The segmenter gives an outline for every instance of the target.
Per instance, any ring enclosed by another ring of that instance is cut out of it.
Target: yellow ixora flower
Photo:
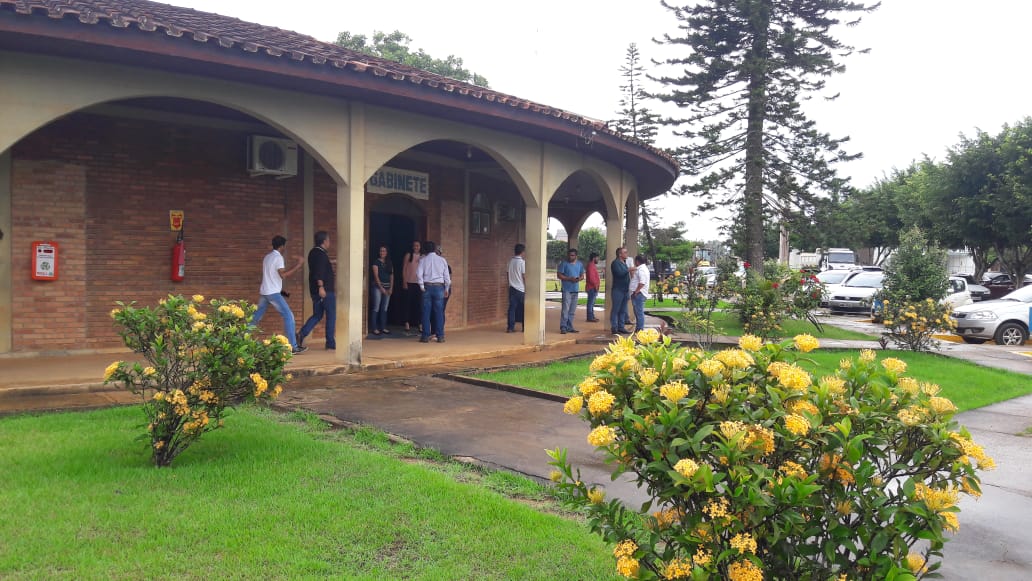
[[[674,470],[686,478],[690,478],[697,472],[700,467],[698,463],[691,459],[684,458],[678,461],[674,466]]]
[[[574,396],[569,399],[564,405],[564,413],[571,415],[575,415],[579,413],[583,406],[583,398],[580,396]]]
[[[587,493],[587,497],[589,501],[593,504],[600,504],[604,503],[605,493],[601,488],[591,488]]]
[[[193,295],[192,300],[197,303],[201,303],[205,300],[204,296],[200,294],[197,294]]]
[[[754,538],[749,533],[741,533],[735,535],[730,541],[731,546],[742,554],[749,552],[755,554],[757,548],[757,544]]]
[[[615,401],[615,396],[605,390],[601,390],[591,395],[588,401],[588,409],[593,416],[597,416],[609,412],[612,408]]]
[[[865,363],[869,363],[875,361],[876,355],[874,351],[870,349],[863,349],[860,353],[859,360]]]
[[[636,333],[636,337],[639,342],[645,345],[648,345],[656,342],[661,338],[659,333],[656,329],[650,328],[641,330]]]
[[[114,373],[118,371],[122,364],[122,361],[115,361],[108,366],[105,370],[104,375],[104,381],[110,380]]]
[[[639,382],[642,387],[649,387],[657,381],[659,374],[655,369],[649,368],[645,368],[638,371]]]
[[[819,346],[819,341],[811,335],[807,334],[801,334],[794,337],[794,346],[800,351],[806,353],[818,348]]]
[[[601,425],[592,430],[588,435],[587,438],[588,443],[597,447],[603,447],[612,444],[616,439],[616,432],[611,426]]]
[[[789,414],[784,417],[786,429],[793,434],[799,436],[805,436],[811,430],[810,422],[803,416],[795,414]]]
[[[633,556],[634,552],[639,548],[635,541],[629,539],[625,539],[616,544],[613,550],[614,557],[618,558],[624,556]]]
[[[763,341],[760,337],[750,334],[746,334],[741,336],[738,343],[741,348],[747,351],[756,352],[763,348]]]
[[[886,358],[880,362],[884,368],[894,373],[899,374],[904,373],[907,368],[907,364],[903,361],[897,358]]]
[[[698,364],[698,370],[709,379],[721,373],[724,369],[724,364],[719,361],[712,359],[708,359]]]
[[[805,391],[811,384],[812,380],[808,372],[793,364],[785,367],[781,370],[778,376],[779,383],[785,387],[797,391]]]
[[[156,375],[157,371],[154,367],[148,366],[143,371],[143,375],[149,377],[155,375]]]
[[[733,562],[728,568],[728,579],[731,581],[763,581],[763,574],[762,569],[749,560]]]
[[[908,570],[915,574],[922,574],[927,572],[926,559],[922,555],[915,553],[909,553],[905,559],[905,565]]]
[[[631,557],[624,556],[617,559],[617,572],[626,578],[636,578],[638,575],[640,567],[639,561]]]
[[[754,358],[747,352],[740,349],[727,349],[716,353],[713,357],[727,367],[733,369],[744,369],[754,364]]]
[[[686,397],[689,392],[689,387],[680,381],[675,381],[677,382],[668,383],[661,386],[660,391],[661,396],[675,403]]]

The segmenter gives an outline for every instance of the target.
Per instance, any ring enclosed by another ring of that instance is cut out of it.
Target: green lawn
[[[287,579],[312,578],[389,579],[613,579],[612,552],[579,521],[533,509],[484,486],[522,491],[513,476],[485,477],[477,484],[460,482],[452,463],[438,463],[370,450],[361,440],[376,442],[377,437],[329,432],[310,421],[285,421],[273,413],[245,407],[227,419],[227,428],[210,433],[179,457],[171,469],[154,469],[137,439],[143,417],[137,406],[95,411],[0,418],[0,506],[4,507],[0,527],[0,578],[37,579]]]
[[[943,395],[952,399],[961,411],[980,407],[1026,394],[1032,393],[1032,378],[1026,375],[981,366],[965,361],[934,354],[893,351],[878,351],[879,359],[890,356],[905,360],[908,365],[907,375],[922,381],[927,381],[940,385]],[[587,375],[591,359],[574,359],[537,367],[526,367],[479,374],[478,378],[514,385],[565,396],[573,395],[576,385]],[[807,364],[811,371],[817,375],[832,373],[837,368],[841,358],[858,356],[858,351],[833,350],[817,350],[806,355],[815,362]]]
[[[782,323],[784,337],[792,337],[799,334],[809,334],[819,338],[836,339],[877,340],[876,336],[861,333],[829,325],[823,325],[823,331],[819,331],[808,321],[789,319]],[[716,335],[740,336],[745,332],[735,311],[715,311],[712,316],[712,320],[716,326]],[[670,313],[654,313],[660,315],[670,316]]]

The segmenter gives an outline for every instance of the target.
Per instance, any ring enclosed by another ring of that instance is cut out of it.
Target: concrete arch
[[[0,152],[5,151],[31,133],[60,118],[95,105],[145,97],[170,97],[217,104],[249,115],[271,126],[300,144],[316,159],[338,184],[349,183],[348,161],[350,112],[340,107],[340,102],[318,97],[197,77],[159,73],[114,65],[92,64],[88,67],[66,59],[30,56],[22,56],[17,59],[5,59],[0,70],[0,81],[6,89],[0,94],[0,106],[3,122],[0,127]],[[297,105],[288,108],[282,107],[285,102]]]
[[[578,174],[584,174],[597,187],[601,195],[604,211],[604,217],[618,214],[621,206],[619,201],[622,197],[623,185],[621,173],[613,167],[601,167],[594,163],[579,163],[575,165],[556,164],[557,169],[565,170],[565,173],[557,173],[556,177],[562,177],[549,186],[546,186],[544,195],[546,207],[562,186],[568,179]]]
[[[398,111],[365,106],[365,170],[362,177],[363,183],[392,158],[401,153],[423,143],[441,140],[465,143],[485,152],[502,167],[516,186],[525,204],[532,208],[541,207],[540,196],[536,195],[534,184],[540,167],[540,144],[531,140],[473,126]],[[399,124],[406,127],[406,131],[396,131]]]

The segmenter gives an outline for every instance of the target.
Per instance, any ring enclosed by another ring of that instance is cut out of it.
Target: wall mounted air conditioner
[[[248,170],[252,176],[261,175],[269,175],[283,177],[297,176],[298,145],[292,140],[255,135],[248,137],[247,158]]]

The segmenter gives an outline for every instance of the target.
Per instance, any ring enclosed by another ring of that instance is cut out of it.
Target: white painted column
[[[363,331],[364,265],[364,230],[365,220],[364,199],[365,133],[365,107],[359,103],[351,103],[350,130],[349,183],[338,184],[337,195],[337,260],[336,301],[337,305],[336,360],[351,365],[361,365]]]
[[[314,198],[314,159],[306,150],[303,154],[303,227],[301,248],[305,249],[305,257],[307,253],[314,245],[314,213],[315,209]],[[303,270],[302,283],[303,294],[302,301],[302,324],[313,314],[314,306],[310,300],[309,277],[310,271],[306,260]]]
[[[605,326],[607,333],[610,329],[610,322],[609,318],[614,307],[610,290],[612,282],[612,273],[610,265],[617,257],[617,249],[623,245],[623,234],[622,230],[624,217],[623,211],[609,214],[606,221],[606,261],[602,266],[606,273],[605,278],[606,282],[605,303],[606,317],[602,322]]]
[[[628,251],[628,256],[633,257],[639,253],[639,233],[640,213],[638,193],[634,192],[628,199],[626,203],[626,235],[625,246]]]
[[[524,344],[541,345],[545,342],[546,325],[545,308],[545,282],[547,258],[547,225],[548,219],[547,210],[537,207],[526,207],[526,288],[525,301]]]
[[[0,353],[10,352],[13,348],[13,314],[12,263],[13,259],[12,212],[11,157],[10,149],[0,153],[0,237],[0,284]]]

